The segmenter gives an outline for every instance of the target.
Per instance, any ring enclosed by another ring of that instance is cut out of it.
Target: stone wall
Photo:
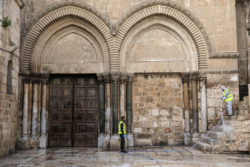
[[[1,47],[0,54],[0,157],[13,153],[15,151],[16,133],[17,117],[18,97],[19,59],[20,35],[20,6],[24,5],[21,0],[0,0],[0,19],[7,16],[11,19],[13,25],[6,28],[0,26],[0,49]],[[7,82],[8,64],[10,65],[9,70],[8,78],[10,82],[9,86],[12,88],[7,93]],[[12,46],[16,46],[19,48],[12,53],[10,53]]]
[[[183,112],[183,103],[182,80],[180,74],[136,74],[134,78],[133,87],[133,130],[135,142],[135,146],[154,145],[179,145],[183,144],[183,133],[184,127]]]
[[[234,98],[233,103],[233,108],[239,105],[239,97],[238,78],[238,74],[208,74],[207,77],[207,104],[208,124],[208,130],[211,130],[213,126],[217,124],[221,117],[221,105],[225,110],[226,105],[224,101],[221,100],[223,93],[221,89],[222,84],[223,85],[230,90],[233,95]]]

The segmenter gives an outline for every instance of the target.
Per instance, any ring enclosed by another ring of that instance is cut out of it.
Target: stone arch
[[[78,19],[65,18],[58,21],[56,25],[50,27],[43,32],[42,38],[39,38],[36,45],[33,50],[32,58],[31,63],[32,61],[32,71],[36,72],[49,73],[68,73],[65,69],[59,71],[58,68],[54,68],[58,63],[57,67],[60,67],[60,60],[53,64],[49,63],[48,60],[52,50],[57,42],[58,42],[64,37],[71,34],[77,34],[81,36],[91,43],[97,53],[96,57],[98,61],[91,65],[96,67],[96,70],[90,69],[86,71],[84,68],[81,72],[87,73],[96,73],[105,72],[109,71],[109,57],[108,46],[104,38],[98,30],[87,23],[82,24],[82,20]],[[88,64],[77,64],[78,69]],[[67,69],[69,69],[75,65],[69,63]],[[80,72],[72,71],[70,73],[80,73]],[[69,51],[73,49],[69,48],[66,50]]]
[[[124,39],[122,45],[120,52],[120,71],[125,72],[132,73],[155,72],[185,72],[194,71],[198,70],[198,62],[197,51],[194,43],[192,39],[184,28],[174,21],[168,18],[159,16],[155,16],[142,21],[134,26],[128,33]],[[146,35],[158,31],[155,35],[149,35],[150,38],[144,38]],[[151,46],[154,45],[155,50],[151,53]],[[157,37],[154,36],[160,32],[161,32],[161,35]],[[159,44],[159,46],[155,45],[154,41]],[[168,43],[169,39],[172,42]]]
[[[62,2],[55,3],[47,7],[37,14],[31,22],[26,28],[23,33],[22,36],[24,42],[22,48],[22,55],[21,70],[26,71],[30,71],[32,68],[32,56],[34,48],[39,38],[46,29],[57,21],[63,18],[68,17],[77,17],[85,20],[92,24],[96,28],[100,31],[102,35],[105,39],[108,46],[112,46],[112,36],[110,32],[110,27],[111,25],[109,20],[106,16],[102,14],[96,9],[85,3],[79,2],[75,0],[69,2],[66,0],[60,1]]]
[[[123,41],[125,37],[133,26],[134,26],[141,21],[149,17],[157,15],[167,17],[179,23],[183,27],[184,27],[189,34],[192,38],[195,44],[197,50],[198,56],[198,65],[199,69],[207,69],[207,59],[213,52],[213,48],[210,40],[201,21],[190,11],[179,4],[171,1],[170,0],[166,1],[162,0],[153,0],[151,1],[147,1],[136,6],[129,11],[121,17],[117,23],[117,27],[118,31],[116,37],[116,44],[115,48],[117,48],[116,53],[116,57],[112,56],[119,61],[119,54]],[[117,66],[116,61],[111,61],[111,68]]]

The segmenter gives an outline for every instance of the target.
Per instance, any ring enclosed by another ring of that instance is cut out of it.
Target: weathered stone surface
[[[181,141],[176,141],[179,135],[174,135],[176,132],[183,134],[183,111],[181,107],[183,102],[182,91],[182,86],[181,79],[180,75],[170,74],[139,74],[135,76],[133,86],[133,96],[135,100],[133,104],[134,108],[133,114],[134,120],[134,125],[133,133],[139,135],[134,135],[135,139],[140,138],[150,138],[153,145],[157,145],[168,144],[168,138],[163,137],[163,134],[173,134],[173,143],[181,143]],[[134,143],[138,145],[138,142]]]

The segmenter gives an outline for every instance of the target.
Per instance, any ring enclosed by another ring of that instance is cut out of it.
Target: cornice
[[[228,58],[239,58],[240,54],[239,52],[217,52],[215,53],[211,56],[208,58],[213,59]]]

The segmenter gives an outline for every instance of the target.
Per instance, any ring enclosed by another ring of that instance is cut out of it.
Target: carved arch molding
[[[34,48],[36,45],[39,38],[46,29],[60,19],[73,16],[90,22],[102,35],[105,39],[108,46],[110,57],[110,71],[119,71],[119,54],[123,41],[130,29],[142,20],[150,16],[161,15],[170,18],[177,22],[183,27],[185,28],[192,38],[197,50],[198,62],[198,69],[207,69],[207,60],[213,53],[213,49],[212,44],[201,21],[191,12],[187,9],[179,4],[171,1],[172,0],[153,0],[144,2],[134,7],[126,13],[114,24],[111,23],[108,17],[103,14],[93,7],[85,3],[74,0],[69,1],[67,0],[63,0],[47,7],[38,13],[28,25],[23,32],[22,37],[23,44],[22,47],[22,60],[21,67],[22,71],[30,71],[32,68],[32,57]]]

